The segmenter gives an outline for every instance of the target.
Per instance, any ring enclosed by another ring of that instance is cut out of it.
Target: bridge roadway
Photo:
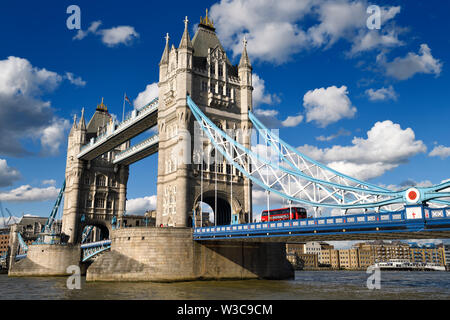
[[[113,164],[129,165],[147,157],[158,152],[159,142],[159,135],[154,135],[140,143],[131,147],[116,155],[113,161]]]
[[[422,218],[409,219],[406,210],[396,212],[376,213],[369,213],[354,215],[314,218],[298,220],[265,222],[235,225],[195,228],[193,236],[196,241],[222,240],[235,241],[268,242],[322,241],[374,240],[381,239],[389,240],[398,239],[435,239],[450,238],[450,208],[442,209],[432,209],[424,208]]]
[[[81,151],[78,155],[78,159],[88,160],[92,160],[96,158],[131,139],[145,131],[157,125],[158,104],[158,100],[156,99],[140,109],[133,110],[128,118],[116,126],[113,124],[108,127],[106,133],[92,140],[86,145],[82,147]]]

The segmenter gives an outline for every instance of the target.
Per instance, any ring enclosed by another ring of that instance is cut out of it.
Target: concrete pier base
[[[80,246],[54,245],[33,245],[29,247],[26,258],[17,262],[11,261],[8,275],[13,277],[36,276],[64,276],[69,274],[66,271],[69,266],[73,265],[80,266],[80,259],[81,255]]]
[[[231,279],[286,279],[294,277],[294,270],[286,258],[285,245],[281,243],[261,243],[241,242],[211,241],[199,243],[192,240],[192,230],[188,228],[127,228],[113,231],[111,236],[112,244],[111,251],[102,254],[87,268],[86,281],[160,281],[164,282],[177,281]]]

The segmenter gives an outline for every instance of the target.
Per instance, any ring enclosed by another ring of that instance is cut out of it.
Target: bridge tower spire
[[[235,222],[247,222],[251,214],[251,184],[221,157],[209,166],[205,166],[204,183],[201,184],[200,166],[202,161],[194,161],[195,149],[199,147],[195,131],[194,119],[187,103],[188,94],[201,108],[207,109],[206,113],[223,129],[237,129],[248,128],[247,117],[242,110],[251,109],[251,67],[246,66],[241,69],[231,63],[215,32],[214,22],[207,15],[201,19],[192,41],[189,34],[189,21],[187,16],[184,20],[184,31],[178,48],[173,47],[168,51],[169,45],[167,41],[160,67],[158,123],[159,135],[157,195],[157,226],[191,227],[194,219],[194,209],[198,207],[200,200],[217,209],[215,221],[218,225],[231,224],[231,213],[239,217]],[[241,83],[241,70],[250,74],[250,84],[246,81]],[[210,157],[211,148],[206,154]],[[234,185],[231,192],[231,179]],[[198,227],[200,221],[195,221]]]
[[[82,160],[77,157],[84,146],[112,128],[111,115],[107,112],[107,108],[102,98],[102,102],[98,105],[94,114],[86,126],[83,107],[79,123],[75,121],[68,138],[68,145],[65,178],[66,186],[64,199],[63,220],[62,226],[63,232],[68,238],[68,242],[73,244],[80,243],[82,232],[85,226],[94,226],[101,231],[100,237],[107,237],[112,228],[112,218],[121,216],[125,212],[126,191],[129,169],[126,165],[114,166],[111,161],[112,155],[127,148],[128,142],[91,161]]]
[[[240,85],[240,101],[241,123],[241,128],[243,132],[243,139],[242,143],[247,149],[251,150],[251,134],[252,124],[249,118],[248,112],[253,110],[252,109],[253,104],[252,99],[253,86],[252,88],[252,66],[251,66],[247,51],[247,40],[244,36],[243,43],[243,50],[239,64],[238,69]],[[245,205],[249,212],[251,212],[252,204],[252,195],[251,180],[246,179],[244,183],[244,192],[246,201],[248,201]],[[253,220],[252,215],[248,219]]]

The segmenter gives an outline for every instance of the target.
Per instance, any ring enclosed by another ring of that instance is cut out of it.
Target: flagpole
[[[123,109],[122,122],[124,121],[125,106],[125,101],[126,93],[124,93],[123,105]]]

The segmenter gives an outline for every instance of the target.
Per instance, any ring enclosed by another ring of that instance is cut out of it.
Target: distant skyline
[[[170,43],[178,47],[184,27],[183,19],[188,16],[191,38],[207,7],[214,22],[217,33],[232,63],[238,64],[244,35],[248,41],[248,52],[253,67],[254,113],[270,127],[279,129],[283,139],[311,157],[351,176],[394,189],[437,184],[450,178],[450,137],[448,133],[450,77],[446,69],[450,58],[450,39],[445,34],[450,4],[434,0],[425,2],[342,0],[264,1],[223,0],[218,2],[165,4],[129,0],[126,5],[102,1],[15,2],[2,4],[0,15],[0,118],[0,201],[15,215],[29,214],[43,216],[49,215],[64,179],[68,133],[75,115],[79,117],[84,106],[87,120],[91,117],[102,98],[112,114],[121,120],[124,92],[135,107],[139,107],[158,95],[158,65],[164,48],[166,32],[170,37]],[[156,176],[157,156],[152,156],[131,166],[128,187],[127,212],[141,213],[156,206]],[[68,5],[77,4],[81,10],[81,30],[69,30],[66,25]],[[381,6],[381,29],[371,31],[367,26],[367,7],[373,4]],[[255,186],[253,194],[254,215],[258,216],[266,204],[265,192]],[[271,206],[287,206],[274,197]],[[127,102],[126,113],[133,108]],[[143,140],[148,133],[134,140]]]

